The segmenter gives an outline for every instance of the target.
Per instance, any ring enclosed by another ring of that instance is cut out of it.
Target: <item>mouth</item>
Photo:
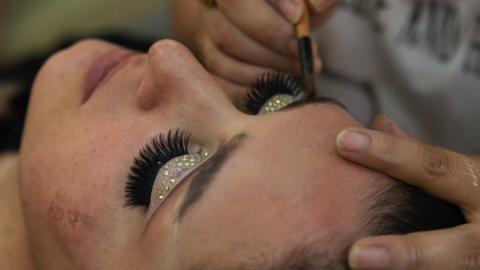
[[[120,48],[116,48],[108,51],[98,56],[91,64],[85,76],[84,83],[84,91],[82,99],[82,105],[90,98],[101,83],[104,79],[108,77],[114,73],[119,70],[123,63],[124,63],[132,56],[136,54],[132,51]]]

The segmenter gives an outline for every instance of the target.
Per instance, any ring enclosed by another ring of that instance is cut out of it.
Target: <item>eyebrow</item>
[[[194,176],[188,188],[185,196],[177,213],[176,221],[181,222],[188,211],[195,203],[199,201],[215,178],[216,173],[220,170],[222,166],[228,159],[234,151],[247,136],[246,132],[235,136],[218,150],[217,153],[204,163],[199,170]],[[319,97],[293,102],[277,112],[286,111],[294,109],[298,109],[305,106],[315,104],[330,104],[338,106],[348,111],[348,109],[340,102],[334,99]]]
[[[177,221],[181,222],[187,211],[191,208],[193,204],[199,200],[215,178],[215,174],[219,171],[222,166],[228,159],[231,154],[248,135],[242,132],[241,134],[235,135],[232,139],[222,146],[220,148],[212,157],[203,164],[197,174],[193,178],[189,186],[185,196],[177,214]]]

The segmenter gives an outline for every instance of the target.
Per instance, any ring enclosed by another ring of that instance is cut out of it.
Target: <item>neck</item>
[[[9,154],[7,155],[0,155],[0,244],[0,269],[8,269],[31,270],[33,269],[26,233],[25,224],[18,185],[17,166],[17,154]]]

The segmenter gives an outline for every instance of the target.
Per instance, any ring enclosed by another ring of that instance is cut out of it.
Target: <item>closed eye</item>
[[[276,72],[270,72],[264,74],[259,77],[248,92],[244,103],[244,107],[247,113],[252,115],[256,115],[262,112],[273,112],[287,105],[293,101],[297,101],[303,97],[304,89],[300,82],[294,77],[288,73]],[[266,105],[270,105],[270,107],[265,110]]]

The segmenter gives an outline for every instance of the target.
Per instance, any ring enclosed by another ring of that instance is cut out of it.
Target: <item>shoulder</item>
[[[16,168],[18,156],[18,154],[14,152],[8,152],[6,153],[0,153],[0,185],[8,184],[6,185],[10,186],[11,184],[6,182],[15,182],[11,180],[13,179],[11,178],[16,178]],[[4,188],[3,188],[1,189],[0,190],[0,200],[2,200],[2,190],[8,190]]]
[[[28,253],[25,228],[23,221],[23,217],[17,183],[17,163],[18,155],[15,153],[2,153],[0,156],[0,240],[0,269],[33,269],[28,262]]]

